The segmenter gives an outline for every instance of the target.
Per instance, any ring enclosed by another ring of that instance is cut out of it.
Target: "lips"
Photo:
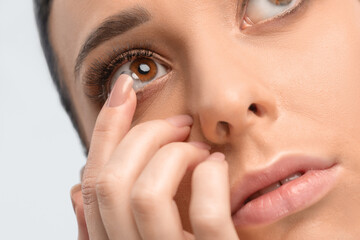
[[[298,172],[289,176],[266,187],[258,191],[245,200],[245,204],[265,194],[275,190],[284,185],[302,176],[304,174],[299,172]]]
[[[332,188],[336,181],[338,170],[338,166],[335,161],[307,155],[299,154],[286,154],[278,157],[274,160],[274,164],[267,168],[247,175],[231,189],[231,208],[233,221],[236,226],[252,226],[262,224],[269,224],[312,205],[324,197]]]

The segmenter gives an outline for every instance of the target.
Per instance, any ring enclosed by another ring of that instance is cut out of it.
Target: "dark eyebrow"
[[[112,16],[108,18],[97,27],[87,38],[87,39],[82,46],[80,51],[77,57],[75,67],[75,75],[76,77],[81,67],[84,60],[89,54],[93,50],[97,47],[104,42],[109,40],[130,30],[142,24],[143,24],[151,19],[151,14],[145,9],[141,7],[136,7],[126,10],[116,15]]]

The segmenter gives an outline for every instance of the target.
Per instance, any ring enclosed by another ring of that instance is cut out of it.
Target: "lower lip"
[[[324,197],[333,187],[336,181],[338,170],[337,166],[330,167],[332,168],[321,170],[310,170],[300,177],[284,185],[273,191],[263,195],[249,202],[240,208],[232,217],[235,225],[241,227],[252,226],[264,224],[269,224],[294,213],[304,209],[312,205]]]

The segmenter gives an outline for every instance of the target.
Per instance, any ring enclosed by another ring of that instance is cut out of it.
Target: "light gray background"
[[[0,239],[8,240],[13,239],[62,239],[77,239],[77,229],[69,195],[70,187],[79,181],[79,171],[85,160],[79,140],[59,102],[58,97],[49,75],[40,47],[33,14],[32,0],[0,0]]]

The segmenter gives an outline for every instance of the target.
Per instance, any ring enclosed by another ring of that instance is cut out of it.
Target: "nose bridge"
[[[246,104],[244,100],[252,98],[251,92],[255,91],[254,85],[256,85],[254,77],[249,77],[250,74],[245,66],[242,66],[241,53],[239,53],[237,60],[234,56],[234,53],[230,53],[227,49],[222,49],[214,43],[214,46],[204,47],[206,46],[199,47],[196,54],[194,54],[195,59],[191,67],[191,77],[196,83],[193,88],[198,94],[194,94],[198,96],[197,103],[203,108],[215,108],[223,111],[224,103],[230,103],[238,105],[244,105]]]
[[[204,39],[194,46],[193,53],[193,57],[190,66],[190,77],[192,81],[192,102],[194,107],[193,111],[198,114],[203,134],[211,141],[217,143],[223,143],[232,136],[241,134],[252,125],[268,119],[275,118],[277,114],[276,109],[275,99],[271,94],[263,81],[261,81],[261,76],[253,72],[254,68],[249,66],[247,60],[254,58],[247,53],[240,51],[239,43],[235,44],[228,38],[217,39],[208,37],[206,41]]]

